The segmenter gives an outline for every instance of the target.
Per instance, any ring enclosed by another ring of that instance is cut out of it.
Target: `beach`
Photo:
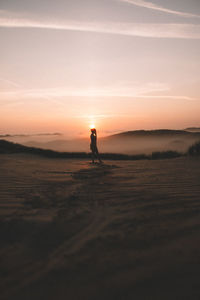
[[[87,159],[51,159],[29,154],[1,154],[0,159],[0,234],[1,238],[0,249],[0,273],[1,279],[0,286],[2,299],[38,300],[93,299],[200,299],[200,217],[200,162],[199,158],[184,157],[160,160],[116,161],[105,161],[103,165],[90,163]]]

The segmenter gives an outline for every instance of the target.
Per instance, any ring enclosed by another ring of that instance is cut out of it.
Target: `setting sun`
[[[93,125],[92,123],[90,126],[90,129],[94,129],[95,127],[94,123]]]

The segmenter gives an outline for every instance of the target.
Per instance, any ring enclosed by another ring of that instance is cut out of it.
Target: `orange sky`
[[[18,0],[14,1],[1,1],[0,6],[1,65],[0,76],[0,114],[1,122],[0,133],[19,133],[60,132],[70,137],[87,136],[90,123],[95,124],[101,136],[125,130],[167,128],[183,128],[193,126],[200,126],[199,118],[200,110],[200,62],[199,58],[200,48],[200,5],[194,0],[189,2],[180,0],[171,1],[157,0],[153,2],[138,0],[114,0],[100,1],[96,0],[52,1],[33,1]]]

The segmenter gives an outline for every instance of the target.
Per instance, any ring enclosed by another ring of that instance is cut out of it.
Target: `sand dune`
[[[1,245],[0,249],[1,259],[1,292],[3,299],[46,299],[51,300],[76,299],[200,299],[199,279],[200,213],[200,160],[186,157],[168,160],[147,161],[130,161],[106,162],[105,166],[92,165],[86,160],[47,159],[24,154],[0,155],[0,185]]]

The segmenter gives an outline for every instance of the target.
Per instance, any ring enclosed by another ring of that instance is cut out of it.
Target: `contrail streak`
[[[182,12],[169,9],[159,6],[151,2],[146,1],[142,0],[120,0],[118,1],[123,2],[135,5],[136,6],[137,6],[149,9],[160,11],[165,13],[177,15],[183,17],[189,18],[191,17],[200,18],[200,16],[195,14],[187,13]]]
[[[172,23],[168,24],[158,23],[137,23],[103,22],[84,22],[69,20],[64,22],[56,21],[40,20],[36,20],[29,18],[18,17],[14,16],[13,18],[7,12],[7,16],[5,16],[5,11],[2,17],[0,12],[0,27],[5,28],[26,28],[45,29],[58,30],[75,31],[88,32],[110,34],[138,37],[155,38],[168,38],[191,39],[200,39],[200,25],[190,24],[182,24]]]

